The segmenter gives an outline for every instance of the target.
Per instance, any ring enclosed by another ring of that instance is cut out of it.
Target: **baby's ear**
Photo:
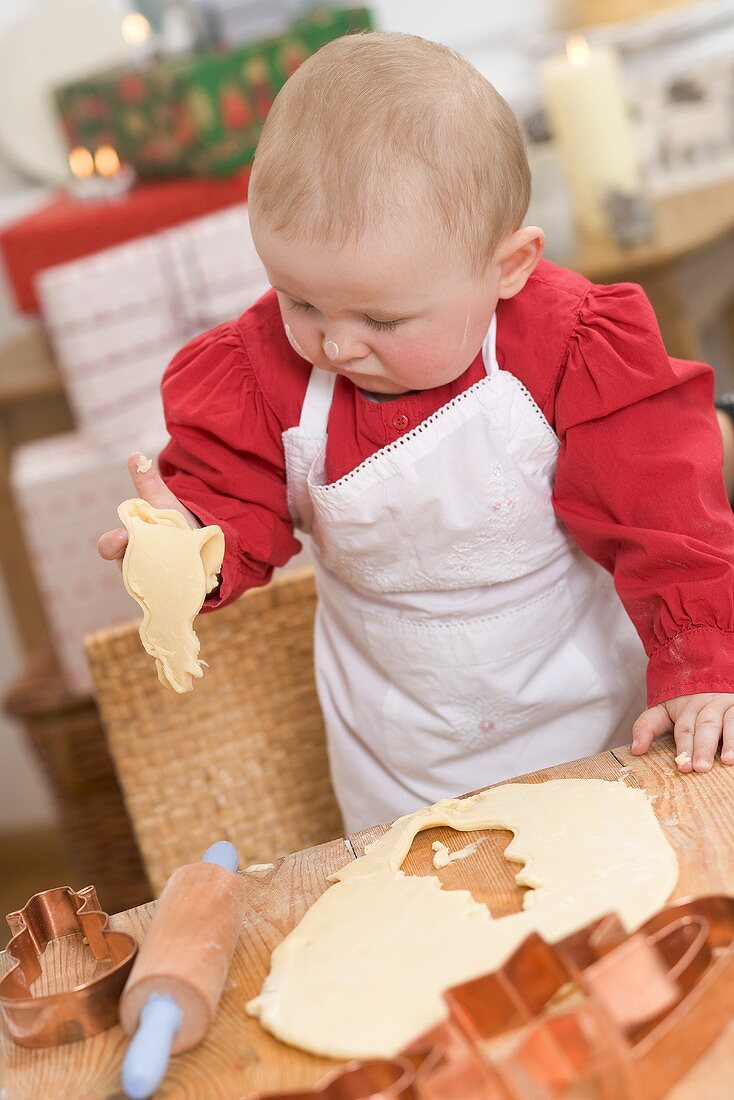
[[[509,235],[500,247],[496,259],[499,270],[499,290],[498,295],[500,299],[510,299],[522,290],[537,266],[543,254],[546,239],[543,230],[536,226],[528,226],[520,229]]]

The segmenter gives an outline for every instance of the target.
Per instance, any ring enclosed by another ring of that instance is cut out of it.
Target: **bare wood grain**
[[[614,749],[614,755],[629,771],[629,777],[651,795],[657,817],[679,860],[680,874],[674,897],[717,892],[734,892],[734,770],[717,761],[709,774],[679,773],[674,761],[675,751],[672,736],[657,740],[650,752],[641,757],[634,757],[628,748]]]

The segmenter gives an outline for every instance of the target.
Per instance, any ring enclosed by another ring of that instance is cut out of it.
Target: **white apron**
[[[284,432],[288,497],[295,527],[312,534],[319,596],[315,635],[317,686],[326,724],[333,783],[349,832],[396,817],[442,797],[453,796],[545,766],[592,754],[629,739],[632,721],[645,707],[643,648],[615,592],[610,575],[577,548],[555,514],[550,500],[559,442],[537,404],[519,380],[496,363],[496,316],[482,348],[487,376],[331,485],[325,475],[326,429],[336,375],[313,368],[299,425]]]

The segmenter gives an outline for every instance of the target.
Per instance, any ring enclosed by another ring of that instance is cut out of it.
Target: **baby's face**
[[[440,386],[458,378],[472,362],[480,348],[498,301],[499,271],[493,264],[481,278],[469,275],[459,262],[454,264],[437,255],[420,226],[404,225],[392,232],[368,237],[340,249],[313,244],[296,244],[252,219],[252,229],[256,247],[278,296],[287,336],[297,353],[324,370],[343,374],[359,388],[378,393],[395,394]]]

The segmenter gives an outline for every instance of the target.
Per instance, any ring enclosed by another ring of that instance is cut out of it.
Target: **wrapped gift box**
[[[55,89],[56,104],[70,147],[81,146],[94,150],[101,145],[113,145],[123,161],[132,165],[141,176],[227,174],[250,162],[265,118],[275,96],[288,77],[309,56],[330,41],[350,32],[371,29],[371,18],[366,8],[338,10],[322,7],[294,25],[287,34],[228,52],[200,54],[184,59],[160,59],[143,68],[119,69]]]
[[[206,330],[230,318],[236,317],[257,300],[270,287],[266,273],[256,252],[250,231],[246,204],[239,204],[216,214],[196,220],[162,235],[162,243],[168,258],[168,268],[175,287],[176,307],[189,336]]]
[[[250,168],[245,168],[232,176],[221,178],[179,178],[149,182],[112,201],[83,203],[61,194],[40,209],[0,230],[0,249],[17,306],[24,312],[37,312],[39,308],[35,284],[40,272],[186,222],[246,200]]]
[[[136,425],[143,431],[157,430],[162,438],[164,431],[162,407],[158,390],[164,367],[182,343],[182,326],[175,309],[174,294],[167,272],[159,234],[44,272],[38,281],[42,312],[78,425],[93,440],[119,457],[121,448],[135,433]]]
[[[143,433],[161,439],[164,434],[163,411],[159,392],[162,375],[172,356],[194,335],[241,313],[267,289],[268,281],[251,239],[245,203],[218,213],[42,273],[37,283],[41,309],[80,429],[97,446],[122,461]]]
[[[83,637],[89,632],[139,617],[139,610],[124,589],[118,567],[100,558],[95,547],[101,533],[120,524],[116,514],[117,503],[131,496],[133,491],[125,464],[109,457],[78,434],[66,434],[23,445],[13,452],[11,484],[55,649],[69,689],[83,695],[91,691],[91,681],[83,650]],[[163,440],[156,441],[158,450]]]

